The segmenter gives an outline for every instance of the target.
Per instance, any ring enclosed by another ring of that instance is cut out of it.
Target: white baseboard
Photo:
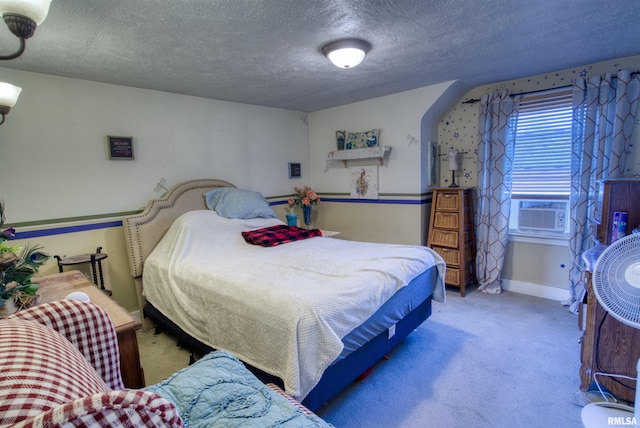
[[[513,280],[503,279],[502,284],[502,290],[519,293],[552,300],[560,302],[570,300],[570,290],[538,284],[517,281]]]

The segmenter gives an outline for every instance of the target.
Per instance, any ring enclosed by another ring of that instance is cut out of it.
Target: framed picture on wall
[[[301,178],[301,164],[299,163],[289,163],[288,166],[288,176],[290,179],[293,178]]]
[[[430,187],[434,187],[438,185],[438,177],[439,173],[438,166],[438,147],[437,143],[428,140],[426,144],[427,184]]]
[[[350,194],[353,199],[379,199],[378,188],[378,165],[374,166],[350,167],[351,181],[350,186],[351,190]]]
[[[133,137],[111,136],[107,136],[107,142],[108,156],[110,160],[134,160],[133,142]]]

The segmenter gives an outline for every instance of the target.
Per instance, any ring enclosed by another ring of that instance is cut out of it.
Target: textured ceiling
[[[54,0],[47,19],[28,42],[26,52],[20,59],[0,62],[2,67],[141,88],[308,112],[452,80],[460,80],[473,87],[611,59],[640,54],[640,3],[635,0],[394,0]],[[370,42],[373,48],[359,67],[347,70],[336,68],[319,51],[323,44],[344,37],[360,37]],[[0,23],[0,55],[15,51],[19,41]]]

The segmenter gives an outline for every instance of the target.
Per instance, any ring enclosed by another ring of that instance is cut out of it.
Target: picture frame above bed
[[[299,163],[288,163],[288,177],[291,179],[296,179],[301,178],[301,164]]]
[[[107,151],[109,160],[134,160],[133,137],[117,136],[107,136]]]

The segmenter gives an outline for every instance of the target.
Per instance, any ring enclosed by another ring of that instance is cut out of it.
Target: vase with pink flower
[[[320,202],[320,198],[311,187],[307,186],[301,187],[294,187],[294,193],[288,200],[289,207],[291,208],[296,206],[301,207],[303,215],[303,223],[309,228],[312,222],[312,207]]]

